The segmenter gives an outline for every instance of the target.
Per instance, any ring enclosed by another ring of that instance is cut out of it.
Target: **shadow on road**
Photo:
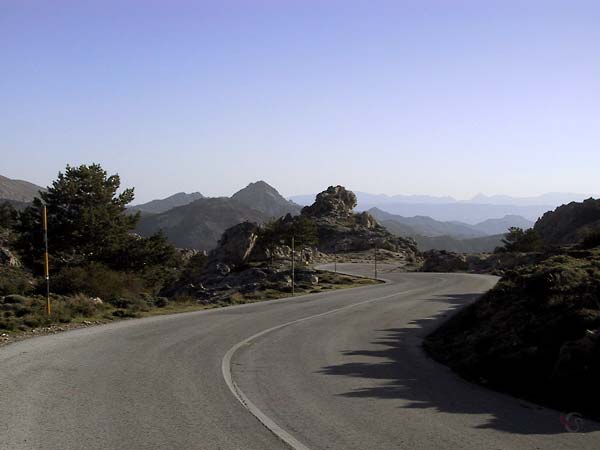
[[[490,420],[475,427],[521,434],[561,434],[567,432],[558,414],[521,400],[508,398],[504,395],[465,381],[446,367],[430,359],[421,347],[422,339],[440,325],[449,314],[448,310],[435,316],[411,322],[407,327],[381,330],[381,338],[372,343],[369,349],[343,352],[352,362],[322,368],[318,373],[332,375],[376,380],[371,387],[356,389],[339,395],[351,398],[403,399],[401,408],[415,409],[422,408],[433,409],[443,413],[487,415]],[[474,301],[480,294],[459,294],[432,298],[431,301],[450,303],[452,310]],[[583,432],[599,430],[598,424],[586,421]],[[357,358],[366,362],[356,362]]]

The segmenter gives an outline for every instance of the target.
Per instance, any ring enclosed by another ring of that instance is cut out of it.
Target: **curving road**
[[[382,285],[206,311],[122,322],[23,341],[0,349],[0,449],[289,449],[429,449],[600,449],[600,431],[594,431],[568,434],[559,422],[559,413],[467,383],[423,354],[419,342],[451,310],[470,302],[496,282],[493,277],[456,274],[402,274],[382,271],[388,282]],[[342,268],[353,273],[370,273],[371,267],[350,264]]]

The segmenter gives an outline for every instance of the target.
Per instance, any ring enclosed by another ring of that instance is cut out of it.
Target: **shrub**
[[[51,281],[51,290],[59,294],[68,295],[83,293],[90,296],[99,297],[110,301],[122,297],[135,297],[146,291],[144,283],[140,276],[132,273],[114,271],[101,264],[96,263],[92,263],[85,266],[79,267],[72,267],[61,270]]]
[[[599,227],[587,233],[583,239],[581,243],[581,247],[585,249],[589,249],[594,248],[600,246],[600,227]]]
[[[0,295],[18,294],[25,295],[33,291],[33,285],[27,273],[23,269],[16,267],[0,267]]]

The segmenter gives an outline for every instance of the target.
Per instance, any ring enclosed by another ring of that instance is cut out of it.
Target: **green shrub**
[[[51,279],[51,288],[53,292],[65,295],[71,295],[82,293],[95,297],[99,297],[106,300],[116,299],[122,297],[135,297],[146,291],[144,283],[140,276],[135,274],[115,271],[101,264],[96,263],[92,263],[85,266],[79,267],[71,267],[61,270],[56,276]]]
[[[16,267],[0,267],[0,295],[18,294],[25,295],[33,291],[33,286],[27,273],[23,269]]]

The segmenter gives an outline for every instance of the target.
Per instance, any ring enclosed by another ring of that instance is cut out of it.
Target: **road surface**
[[[568,433],[561,424],[558,413],[468,383],[427,357],[420,348],[421,338],[440,323],[451,310],[468,303],[495,283],[493,277],[458,274],[386,273],[386,266],[380,274],[390,282],[381,285],[213,310],[121,322],[22,341],[0,349],[0,449],[196,449],[312,449],[369,450],[417,449],[600,449],[600,432]],[[349,265],[341,268],[357,273],[371,272],[371,266]]]

